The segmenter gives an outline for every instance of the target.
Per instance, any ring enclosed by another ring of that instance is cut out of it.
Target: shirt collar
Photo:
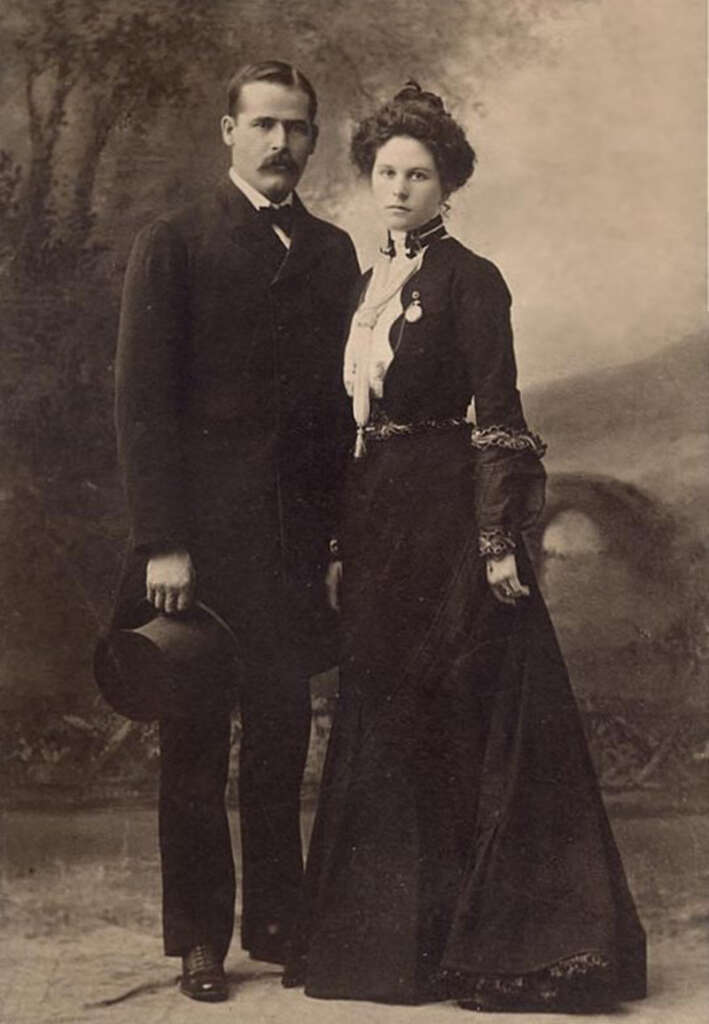
[[[229,169],[229,176],[232,182],[244,195],[257,210],[266,207],[274,206],[276,207],[292,205],[293,201],[293,195],[292,191],[281,203],[274,203],[242,178],[236,171],[232,165]]]

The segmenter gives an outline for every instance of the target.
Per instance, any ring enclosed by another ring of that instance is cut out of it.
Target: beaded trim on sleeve
[[[483,428],[474,426],[471,435],[471,445],[478,450],[485,450],[491,448],[503,448],[519,452],[528,450],[538,458],[542,458],[548,448],[539,435],[527,430],[512,429],[501,425],[493,425]]]
[[[514,538],[508,531],[501,527],[496,527],[489,529],[479,531],[478,544],[479,552],[482,557],[493,558],[499,558],[515,550],[516,546]]]

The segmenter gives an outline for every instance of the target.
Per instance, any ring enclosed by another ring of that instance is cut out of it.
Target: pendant
[[[357,429],[356,440],[354,454],[354,459],[360,459],[364,457],[366,453],[366,445],[364,431],[364,426],[358,426]]]
[[[405,320],[410,323],[414,323],[420,320],[423,314],[419,290],[412,293],[412,298],[411,302],[406,308],[404,314]]]

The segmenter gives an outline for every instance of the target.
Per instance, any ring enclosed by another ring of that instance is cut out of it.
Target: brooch
[[[405,320],[410,323],[418,322],[423,317],[423,311],[421,301],[420,292],[416,290],[412,294],[412,298],[410,303],[406,308],[404,314]]]

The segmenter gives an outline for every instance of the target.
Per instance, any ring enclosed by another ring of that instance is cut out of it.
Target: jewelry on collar
[[[413,258],[418,252],[426,248],[432,241],[447,237],[447,232],[441,215],[437,214],[434,218],[422,225],[407,232],[405,241],[406,253],[409,258]]]
[[[385,246],[379,246],[379,252],[383,255],[393,258],[396,253],[396,249],[393,238],[389,230],[387,233],[387,242]]]
[[[407,232],[404,241],[404,248],[407,258],[412,259],[422,250],[426,248],[431,242],[448,236],[442,217],[439,213],[432,219],[422,225]],[[396,245],[390,231],[387,233],[387,242],[385,246],[380,247],[379,251],[384,255],[393,258],[396,254]]]

